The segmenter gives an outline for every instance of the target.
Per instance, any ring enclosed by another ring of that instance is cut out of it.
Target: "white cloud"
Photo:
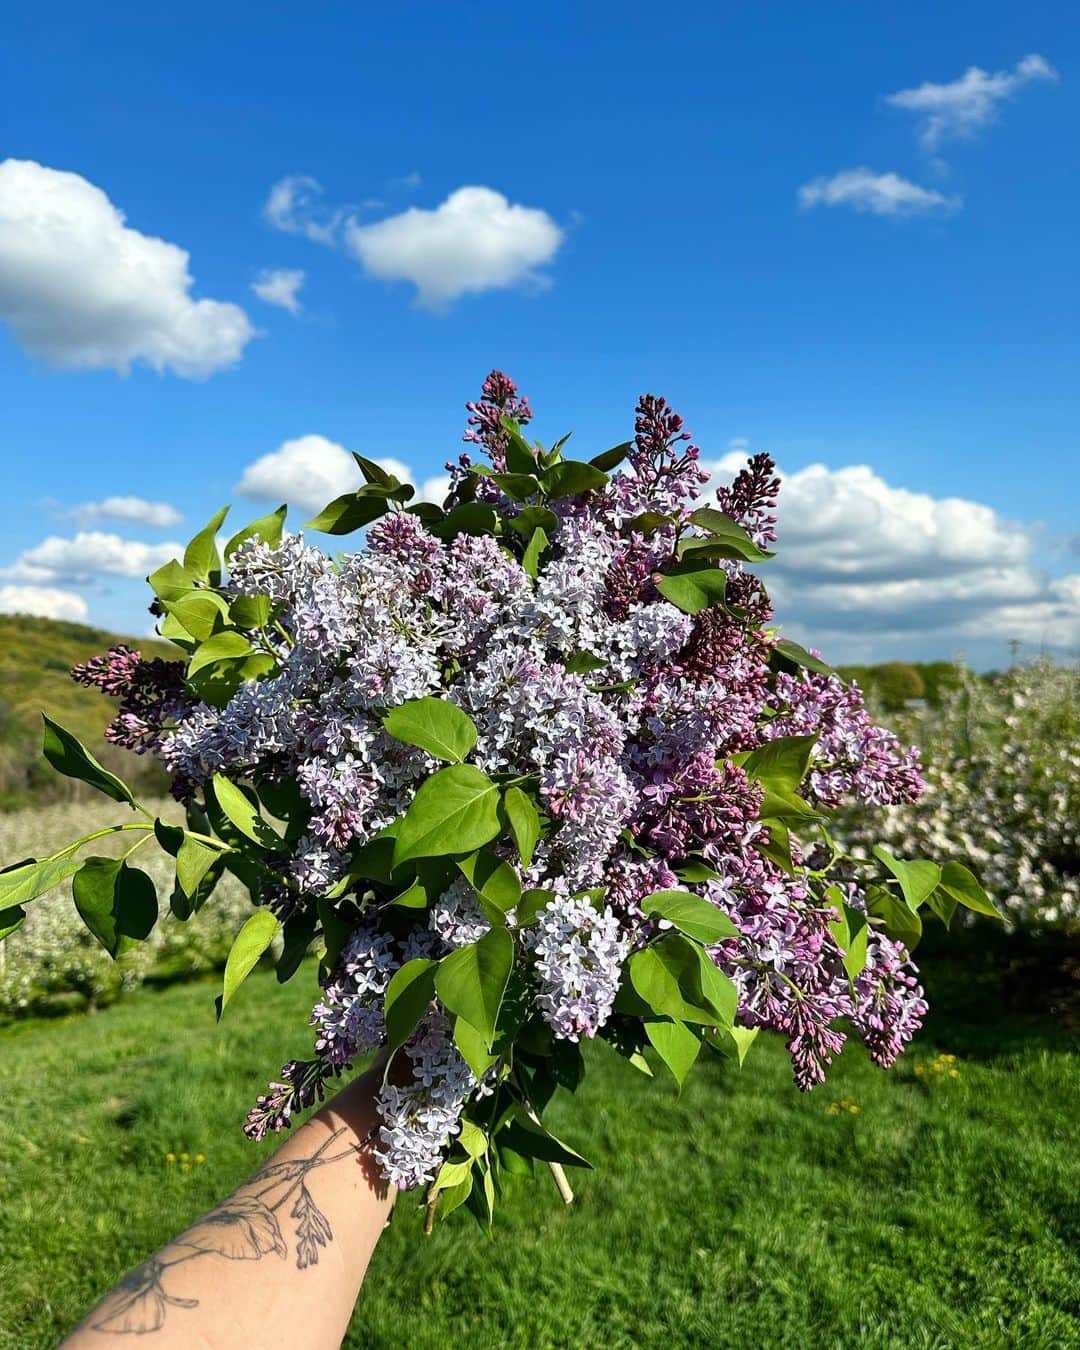
[[[58,581],[86,581],[99,576],[142,578],[174,558],[182,556],[185,546],[175,542],[151,544],[125,539],[115,534],[96,531],[79,531],[74,538],[51,536],[21,554],[13,565],[0,569],[0,575],[16,580],[46,585]]]
[[[329,246],[341,245],[362,264],[366,275],[383,280],[413,282],[420,304],[439,310],[465,294],[522,285],[542,288],[548,280],[539,269],[554,259],[565,234],[545,210],[511,203],[504,194],[483,186],[462,186],[434,209],[411,208],[378,221],[360,221],[355,211],[382,208],[383,202],[371,198],[359,208],[329,207],[322,202],[323,188],[309,175],[290,175],[275,183],[263,208],[264,218],[275,228]],[[394,183],[393,187],[413,190],[422,184],[419,173],[410,173]]]
[[[353,218],[345,222],[345,243],[369,275],[386,280],[407,280],[416,285],[419,303],[438,309],[465,294],[505,288],[523,283],[544,285],[544,277],[536,270],[552,260],[564,238],[563,231],[545,211],[516,204],[489,187],[460,187],[434,210],[413,208],[380,221],[362,225]]]
[[[335,242],[343,214],[342,210],[326,208],[321,201],[323,189],[316,179],[308,175],[290,175],[281,179],[273,185],[263,209],[263,216],[273,227],[286,233],[303,236],[314,242],[330,245]]]
[[[1052,579],[1035,566],[1036,529],[1007,521],[985,504],[959,498],[939,498],[893,486],[866,465],[832,469],[817,463],[781,478],[777,555],[763,571],[785,631],[802,641],[819,642],[834,659],[879,659],[889,651],[948,656],[965,647],[977,652],[999,651],[1010,637],[1071,651],[1080,648],[1080,574]],[[728,481],[746,459],[735,451],[708,466],[717,482]]]
[[[252,284],[252,289],[256,296],[266,303],[283,308],[295,315],[300,311],[299,293],[304,284],[306,275],[302,269],[263,269]]]
[[[142,524],[154,528],[170,528],[181,523],[184,517],[175,507],[166,502],[150,501],[137,496],[111,496],[99,502],[82,503],[64,512],[67,517],[84,527],[106,520],[117,520]]]
[[[0,585],[0,612],[10,614],[26,614],[55,619],[83,621],[87,618],[88,608],[84,599],[76,593],[56,588],[27,585]]]
[[[236,362],[255,332],[244,311],[233,303],[193,298],[188,252],[174,244],[127,227],[124,215],[99,188],[77,174],[49,168],[35,162],[8,159],[0,163],[0,313],[27,352],[60,366],[72,368],[112,368],[125,375],[136,361],[189,378],[203,378]]]
[[[1031,54],[1022,58],[1013,71],[987,72],[976,66],[969,67],[959,79],[943,84],[929,82],[888,95],[885,101],[892,106],[916,114],[919,120],[918,129],[920,142],[927,150],[933,150],[944,141],[970,138],[982,127],[992,120],[1000,103],[1013,96],[1024,86],[1034,81],[1057,80],[1057,72],[1041,55]]]
[[[353,457],[345,447],[318,434],[309,434],[283,443],[278,449],[263,456],[247,466],[236,489],[242,495],[259,500],[285,502],[313,513],[318,511],[330,501],[362,485],[363,478]],[[417,485],[417,500],[441,501],[448,489],[449,481],[445,475],[436,475]],[[404,482],[417,482],[409,466],[391,457],[373,457],[378,464]]]
[[[818,177],[797,190],[800,206],[807,209],[819,206],[846,206],[863,213],[867,212],[881,216],[907,216],[956,210],[962,204],[959,197],[946,195],[936,190],[923,187],[892,172],[877,173],[865,166],[839,172],[830,178]]]

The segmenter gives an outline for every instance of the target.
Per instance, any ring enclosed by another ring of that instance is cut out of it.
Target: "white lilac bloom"
[[[558,1038],[576,1041],[582,1036],[593,1038],[608,1020],[620,984],[622,964],[629,952],[630,936],[621,930],[619,920],[609,907],[599,913],[587,898],[556,897],[543,910],[526,939],[534,953],[541,987],[535,1002]]]

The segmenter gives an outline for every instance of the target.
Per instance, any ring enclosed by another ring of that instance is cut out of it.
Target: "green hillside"
[[[147,790],[162,790],[166,781],[163,772],[152,763],[103,742],[102,732],[114,713],[113,702],[98,692],[75,684],[69,673],[72,666],[106,650],[118,636],[80,624],[22,615],[0,615],[0,811],[34,803],[91,795],[91,790],[55,774],[40,757],[42,710],[80,737],[109,768]],[[176,657],[176,649],[159,640],[122,639],[149,656]]]

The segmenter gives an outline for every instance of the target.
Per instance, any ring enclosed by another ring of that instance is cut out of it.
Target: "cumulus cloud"
[[[116,534],[97,531],[79,531],[74,538],[51,536],[19,555],[14,564],[0,570],[0,574],[13,580],[43,585],[58,582],[85,582],[101,576],[142,578],[174,558],[182,556],[185,545],[174,542],[151,544],[123,538]]]
[[[846,206],[858,212],[897,217],[952,211],[959,208],[962,199],[957,196],[948,196],[936,190],[923,187],[893,172],[877,173],[864,166],[839,172],[831,177],[818,177],[798,189],[799,204],[804,208]]]
[[[461,187],[434,210],[411,208],[397,215],[365,225],[351,219],[345,222],[345,243],[369,275],[387,280],[407,280],[416,286],[419,303],[438,309],[463,295],[522,284],[541,285],[546,281],[537,269],[552,261],[564,238],[563,231],[544,210],[511,203],[504,195],[487,187]]]
[[[948,656],[964,646],[979,652],[1013,638],[1072,651],[1080,646],[1080,575],[1051,579],[1035,565],[1038,534],[1031,526],[1009,522],[985,504],[964,499],[933,496],[893,486],[867,465],[832,469],[817,463],[781,478],[778,556],[767,565],[766,575],[780,620],[792,637],[822,642],[835,659],[877,659],[890,650]],[[709,466],[715,482],[728,482],[746,458],[736,451]]]
[[[26,614],[55,619],[82,621],[87,618],[88,608],[85,600],[76,593],[56,588],[27,585],[0,585],[0,612],[10,614]]]
[[[317,512],[330,501],[362,485],[363,478],[353,457],[345,447],[318,434],[310,434],[284,442],[278,449],[261,457],[247,466],[236,489],[240,494],[257,500],[285,502],[312,513]],[[445,475],[436,475],[417,485],[417,500],[443,500],[450,481]],[[406,464],[391,457],[374,457],[376,463],[403,481],[416,483],[416,478]]]
[[[1029,83],[1057,80],[1057,71],[1039,54],[1030,54],[1022,59],[1013,70],[990,73],[976,66],[969,67],[960,78],[947,83],[926,82],[916,87],[899,91],[886,97],[888,105],[916,114],[918,121],[918,136],[923,147],[931,151],[945,141],[970,138],[994,118],[1000,105]]]
[[[115,520],[142,524],[154,528],[170,528],[182,523],[183,515],[168,502],[150,501],[137,496],[111,496],[99,502],[85,502],[62,513],[81,526],[85,527],[106,520]]]
[[[202,378],[236,363],[255,332],[243,309],[233,303],[193,298],[188,254],[181,246],[133,230],[105,192],[76,173],[56,170],[31,161],[8,159],[0,163],[0,317],[8,321],[17,340],[30,353],[59,366],[73,368],[111,368],[126,375],[135,361],[188,378]]]
[[[295,315],[299,313],[301,308],[299,293],[304,284],[306,275],[302,269],[263,269],[252,284],[252,290],[258,298],[269,304],[283,308]]]
[[[316,179],[308,175],[289,175],[277,181],[272,187],[263,209],[264,219],[275,228],[284,232],[305,237],[314,242],[327,245],[335,243],[344,213],[340,208],[330,209],[322,202],[323,188]]]

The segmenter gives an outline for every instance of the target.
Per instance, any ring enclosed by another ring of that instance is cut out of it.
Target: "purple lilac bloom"
[[[583,1035],[591,1039],[608,1019],[619,987],[622,965],[629,951],[629,938],[621,932],[618,919],[610,908],[598,913],[588,899],[558,896],[542,910],[535,926],[527,932],[527,942],[535,956],[537,973],[541,982],[536,1004],[558,1038],[576,1041]]]

